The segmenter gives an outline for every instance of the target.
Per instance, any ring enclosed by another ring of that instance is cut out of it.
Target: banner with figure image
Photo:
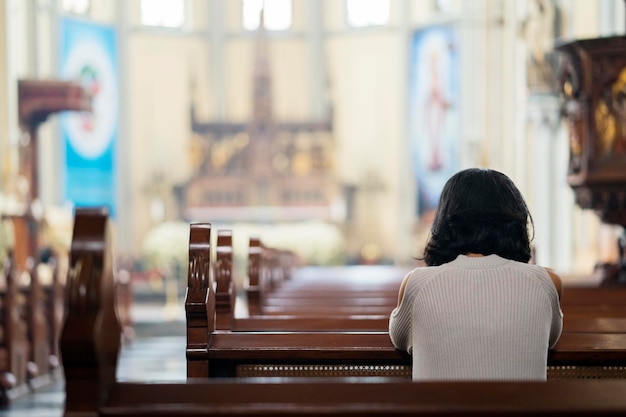
[[[439,25],[416,31],[412,38],[410,56],[409,109],[409,130],[414,172],[417,189],[417,215],[421,216],[435,209],[444,184],[458,169],[458,149],[460,142],[460,136],[459,57],[456,30],[450,25]]]
[[[107,206],[112,216],[115,216],[116,198],[116,145],[118,133],[118,79],[117,36],[114,27],[90,22],[66,18],[61,20],[60,49],[60,74],[62,79],[79,81],[93,97],[93,113],[67,112],[61,118],[61,129],[65,151],[63,199],[77,206]]]

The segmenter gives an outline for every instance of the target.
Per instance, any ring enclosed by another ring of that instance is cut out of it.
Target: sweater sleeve
[[[389,335],[394,346],[398,349],[411,353],[412,348],[411,325],[411,314],[413,302],[413,291],[410,290],[411,284],[411,280],[409,280],[405,288],[404,294],[400,303],[391,313],[389,323]]]
[[[552,317],[552,321],[550,330],[549,347],[551,348],[555,346],[559,339],[562,332],[563,322],[563,315],[556,290],[551,293]]]

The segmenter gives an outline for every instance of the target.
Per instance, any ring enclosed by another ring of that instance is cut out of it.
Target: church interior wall
[[[427,224],[421,226],[408,206],[414,201],[410,164],[406,150],[407,45],[412,31],[439,23],[456,24],[461,37],[462,85],[461,99],[462,129],[459,141],[460,167],[477,165],[498,168],[512,177],[524,193],[535,216],[538,258],[562,271],[589,271],[597,260],[614,257],[616,228],[601,224],[594,213],[576,207],[566,181],[567,137],[558,119],[544,118],[541,109],[556,103],[554,98],[531,97],[525,87],[528,40],[519,31],[528,11],[527,2],[459,0],[428,2],[417,0],[391,0],[390,21],[381,27],[351,28],[347,25],[345,1],[293,0],[293,28],[283,33],[269,33],[275,117],[305,120],[331,100],[333,107],[337,175],[342,183],[358,187],[356,220],[345,228],[354,238],[351,253],[368,243],[377,243],[385,258],[407,258],[416,254],[424,241]],[[189,157],[193,135],[189,126],[189,104],[194,98],[201,120],[247,121],[251,115],[254,35],[241,29],[241,1],[188,0],[190,21],[180,30],[141,27],[139,1],[92,0],[88,20],[126,27],[128,43],[126,83],[128,141],[123,151],[133,155],[126,181],[130,184],[124,209],[131,213],[120,228],[132,229],[130,251],[141,252],[142,237],[155,223],[150,214],[156,197],[162,196],[165,220],[174,220],[175,201],[164,189],[190,176]],[[27,76],[49,77],[56,75],[57,19],[63,14],[59,0],[0,0],[0,127],[3,180],[17,167],[15,144],[20,134],[17,124],[16,79]],[[561,14],[561,36],[572,39],[624,32],[623,1],[555,0]],[[52,120],[41,129],[42,146],[48,156],[42,163],[44,201],[51,205],[61,205],[57,178],[60,141],[56,122]],[[307,18],[313,7],[321,7],[322,27],[318,38],[309,37],[310,23]],[[317,59],[310,44],[320,41],[324,59]],[[125,8],[129,17],[128,26],[120,25],[120,8]],[[406,238],[408,224],[413,235]],[[319,84],[327,90],[320,94]]]
[[[16,188],[16,182],[11,180],[16,172],[18,163],[17,154],[17,144],[20,139],[20,132],[17,117],[17,80],[20,75],[28,73],[28,58],[26,46],[30,45],[28,41],[27,22],[28,4],[24,2],[5,0],[2,4],[5,18],[1,25],[6,35],[5,64],[2,68],[4,74],[6,95],[5,100],[6,106],[1,111],[5,112],[6,123],[3,127],[2,145],[3,173],[7,181],[6,187]],[[16,43],[14,39],[21,39]]]
[[[158,34],[137,34],[130,38],[129,52],[131,72],[129,80],[130,116],[130,155],[146,157],[133,157],[130,179],[134,191],[132,209],[135,241],[133,247],[141,247],[142,236],[165,216],[170,220],[176,204],[166,190],[188,178],[191,173],[189,162],[189,140],[191,133],[189,125],[189,108],[181,103],[189,103],[191,99],[191,77],[196,77],[196,88],[206,92],[206,77],[201,75],[207,71],[206,50],[203,39],[171,37]],[[164,212],[146,216],[145,213],[151,213],[151,204],[162,204]]]
[[[356,234],[353,240],[358,245],[376,244],[386,249],[384,255],[391,256],[396,246],[392,241],[396,234],[382,231],[395,231],[394,216],[386,213],[396,213],[398,201],[394,197],[399,178],[395,168],[398,158],[399,116],[402,111],[398,106],[398,95],[404,82],[398,78],[396,69],[400,56],[395,34],[387,32],[377,33],[372,32],[362,36],[334,36],[328,40],[329,74],[333,91],[333,103],[336,109],[335,137],[337,142],[337,173],[341,182],[357,186],[356,220],[354,229],[349,232]],[[359,248],[348,248],[354,253]]]
[[[0,30],[0,138],[8,138],[8,118],[9,114],[8,107],[8,87],[9,83],[8,78],[8,66],[7,51],[8,41],[7,26],[3,24]],[[0,149],[2,152],[0,159],[0,171],[1,175],[0,179],[4,185],[7,175],[9,152],[7,152],[7,139],[0,140]],[[6,22],[7,9],[5,3],[0,3],[0,22]]]
[[[570,4],[568,4],[566,8],[563,4],[565,14],[564,19],[565,29],[567,34],[575,38],[589,38],[598,36],[599,28],[598,26],[600,9],[602,5],[601,3],[593,2],[594,4],[584,0],[570,0]],[[578,13],[577,10],[584,11],[584,13]]]

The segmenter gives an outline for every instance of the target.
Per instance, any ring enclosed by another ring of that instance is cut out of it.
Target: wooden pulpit
[[[35,257],[38,245],[39,228],[37,214],[33,208],[33,204],[37,204],[39,197],[38,164],[38,128],[51,114],[63,111],[91,111],[91,97],[81,85],[75,82],[51,80],[18,80],[18,114],[20,127],[27,135],[20,148],[20,175],[28,186],[24,201],[26,209],[24,213],[12,216],[15,230],[15,248],[14,252],[16,267],[20,272],[26,270],[27,257]]]
[[[626,229],[626,36],[572,41],[558,46],[557,50],[561,52],[558,78],[562,99],[562,110],[569,134],[569,151],[568,182],[574,191],[576,203],[582,208],[594,210],[604,223],[620,225]],[[620,258],[616,264],[598,264],[595,272],[601,274],[605,284],[626,284],[626,260],[624,254],[626,247],[626,232],[618,240]]]

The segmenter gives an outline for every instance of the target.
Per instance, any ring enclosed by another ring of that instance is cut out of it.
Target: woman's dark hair
[[[460,254],[476,253],[486,255],[495,254],[504,258],[527,263],[531,257],[529,226],[534,236],[534,226],[531,214],[519,190],[509,178],[500,172],[489,169],[470,168],[458,172],[447,181],[442,191],[429,238],[422,258],[428,266],[440,265],[454,260]]]

